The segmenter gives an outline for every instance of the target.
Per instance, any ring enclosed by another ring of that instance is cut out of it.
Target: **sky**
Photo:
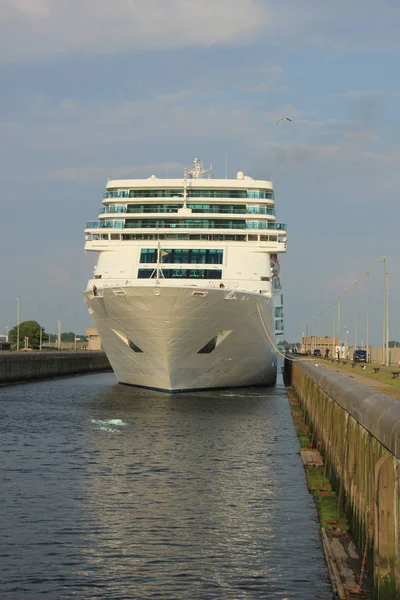
[[[212,165],[216,177],[224,177],[228,157],[228,176],[235,177],[238,169],[256,178],[271,179],[275,187],[277,220],[288,224],[288,251],[280,257],[285,309],[285,339],[295,341],[318,314],[318,334],[332,334],[332,309],[327,306],[341,296],[341,327],[344,332],[346,305],[350,342],[354,341],[354,324],[357,319],[357,342],[365,341],[367,296],[369,300],[370,343],[382,344],[383,270],[382,255],[387,257],[390,339],[400,339],[400,269],[399,262],[400,130],[399,105],[400,3],[396,0],[338,0],[334,3],[307,0],[112,0],[2,0],[0,19],[0,175],[2,184],[0,254],[0,333],[17,323],[17,299],[20,295],[21,320],[41,320],[47,332],[55,332],[60,318],[63,331],[83,331],[91,322],[81,296],[95,265],[95,253],[84,253],[85,221],[97,219],[106,180],[116,177],[180,176],[196,155]],[[368,296],[365,271],[369,270],[370,292]],[[278,117],[293,119],[276,124]]]

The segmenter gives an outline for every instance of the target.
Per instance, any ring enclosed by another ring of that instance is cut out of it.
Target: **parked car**
[[[313,355],[319,357],[321,357],[322,356],[321,351],[321,350],[317,348],[318,349],[314,349]]]
[[[353,354],[353,361],[356,362],[367,362],[367,354],[366,350],[361,350],[357,349],[359,350],[355,350]]]

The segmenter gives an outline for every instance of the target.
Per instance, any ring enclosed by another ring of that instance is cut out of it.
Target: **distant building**
[[[337,338],[327,337],[329,336],[321,337],[313,336],[309,337],[303,336],[302,338],[301,353],[312,353],[316,349],[320,349],[323,356],[327,347],[332,354],[332,344],[336,353],[338,342]]]
[[[92,327],[88,327],[87,329],[86,327],[86,335],[88,338],[88,342],[87,349],[90,350],[94,351],[98,351],[102,350],[101,342],[100,337],[96,328]]]

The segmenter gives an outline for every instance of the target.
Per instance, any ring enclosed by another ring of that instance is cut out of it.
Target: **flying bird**
[[[278,119],[277,123],[276,124],[276,125],[281,121],[288,121],[292,122],[292,119],[291,119],[287,117],[285,117]]]

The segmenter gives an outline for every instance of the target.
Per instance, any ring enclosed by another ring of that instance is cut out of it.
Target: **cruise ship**
[[[87,223],[85,231],[85,250],[98,252],[98,261],[84,295],[85,301],[115,374],[120,383],[171,392],[247,386],[275,385],[277,371],[276,335],[283,334],[283,298],[280,285],[278,254],[286,251],[286,225],[276,221],[273,185],[270,181],[256,180],[239,171],[235,179],[215,179],[211,169],[205,170],[200,159],[195,159],[192,168],[184,169],[181,178],[159,178],[108,180],[98,221]]]

